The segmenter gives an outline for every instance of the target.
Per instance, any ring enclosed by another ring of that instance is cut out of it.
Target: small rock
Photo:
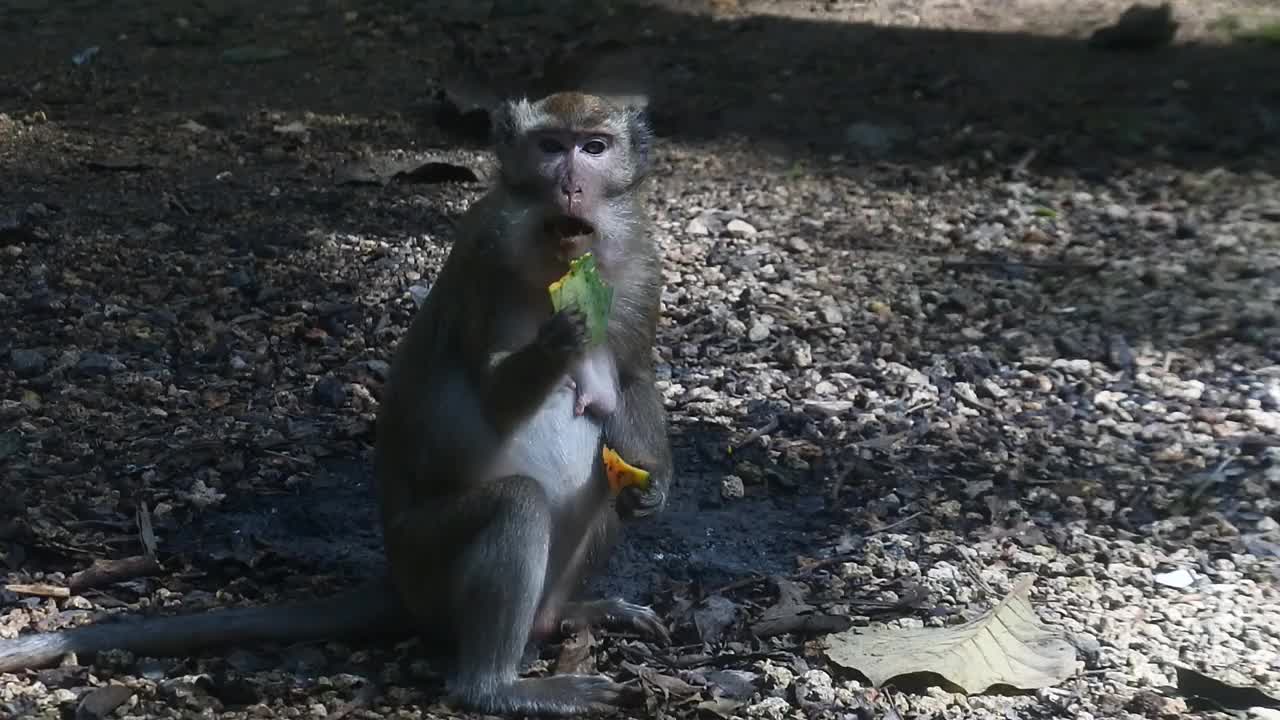
[[[795,689],[796,697],[800,704],[830,705],[835,702],[836,693],[830,675],[821,670],[811,670],[802,674],[795,682]]]
[[[126,366],[114,357],[106,354],[94,352],[86,352],[81,355],[76,367],[77,371],[85,375],[106,375],[124,370]]]
[[[776,697],[768,697],[758,703],[748,706],[745,710],[747,716],[752,717],[759,717],[766,718],[770,720],[781,720],[786,717],[791,708],[789,703],[784,698]]]
[[[47,357],[39,351],[23,349],[15,349],[11,351],[11,364],[15,373],[20,377],[32,377],[42,374],[46,369],[48,362]]]
[[[1178,589],[1184,589],[1194,584],[1194,576],[1187,570],[1182,567],[1173,571],[1165,573],[1160,573],[1153,576],[1153,580],[1158,584]]]
[[[430,292],[430,286],[425,284],[416,284],[409,287],[408,291],[416,306],[421,306]]]
[[[86,694],[77,709],[76,714],[77,720],[93,720],[106,717],[133,697],[133,692],[125,686],[112,684],[100,687]]]
[[[787,239],[786,244],[787,249],[794,252],[803,253],[809,252],[810,246],[808,242],[802,238],[794,236]]]
[[[748,332],[748,339],[753,342],[760,342],[769,337],[771,330],[771,323],[764,322],[763,320],[757,319],[752,324]]]
[[[710,235],[710,230],[701,217],[695,217],[685,226],[685,233],[696,236],[706,236]]]
[[[845,400],[810,400],[805,403],[804,408],[808,414],[829,417],[835,417],[847,412],[853,408],[853,402]]]
[[[745,487],[742,478],[735,475],[727,475],[722,479],[721,486],[721,495],[724,499],[729,500],[739,499],[745,496]]]
[[[1261,533],[1270,533],[1280,529],[1280,522],[1269,516],[1265,516],[1256,522],[1255,529]]]
[[[813,366],[813,361],[811,347],[807,342],[799,341],[794,344],[790,350],[790,358],[793,364],[799,368],[805,368]]]
[[[708,671],[705,676],[708,683],[714,686],[722,697],[738,700],[748,700],[755,693],[758,676],[748,672],[739,670]]]
[[[1275,435],[1280,435],[1280,412],[1271,412],[1255,409],[1249,409],[1244,413],[1249,422],[1258,429],[1264,432]]]
[[[325,376],[316,381],[312,388],[312,400],[319,405],[337,409],[344,405],[347,399],[347,392],[344,383],[332,376]]]
[[[727,223],[726,230],[735,237],[746,238],[753,237],[759,233],[755,227],[743,220],[735,218]]]
[[[770,660],[765,660],[760,664],[759,668],[764,674],[767,686],[772,690],[781,693],[790,688],[794,681],[795,677],[794,673],[786,667]]]
[[[1125,337],[1117,334],[1109,337],[1107,343],[1107,363],[1115,370],[1125,370],[1133,368],[1135,363],[1135,356]]]
[[[1127,220],[1131,214],[1129,209],[1119,204],[1111,203],[1104,208],[1104,214],[1109,220],[1118,221]]]
[[[824,295],[818,302],[818,308],[824,322],[834,325],[839,325],[843,323],[843,314],[838,304],[834,298],[828,295]]]
[[[362,364],[364,369],[377,379],[384,382],[389,378],[390,366],[388,362],[381,360],[369,360]]]

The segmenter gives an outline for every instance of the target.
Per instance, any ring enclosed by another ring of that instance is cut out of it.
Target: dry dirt
[[[0,11],[0,555],[9,589],[0,589],[0,639],[117,614],[185,611],[327,593],[376,571],[378,539],[367,486],[372,424],[389,353],[449,247],[449,224],[483,188],[489,159],[434,109],[465,63],[484,65],[494,87],[528,85],[550,55],[639,47],[654,64],[653,115],[661,145],[651,204],[668,271],[658,359],[677,452],[678,486],[666,515],[634,526],[594,588],[654,604],[672,626],[677,646],[661,649],[618,634],[597,638],[597,665],[622,681],[646,666],[647,705],[628,716],[1158,718],[1202,713],[1173,691],[1177,665],[1280,696],[1280,73],[1280,47],[1237,37],[1280,16],[1270,2],[1179,2],[1176,45],[1142,53],[1090,49],[1087,35],[1124,9],[1110,0],[739,2],[322,2],[15,0]],[[358,641],[152,659],[105,652],[85,665],[0,676],[0,717],[68,717],[369,718],[447,717],[438,675],[411,640],[393,646]],[[789,586],[825,615],[941,628],[981,612],[1031,572],[1033,607],[1077,646],[1077,674],[1042,691],[969,696],[905,680],[881,689],[824,659],[817,636],[760,636],[758,618]],[[140,510],[150,519],[163,571],[49,598],[94,561],[141,555]],[[426,161],[474,171],[481,181],[462,181]]]

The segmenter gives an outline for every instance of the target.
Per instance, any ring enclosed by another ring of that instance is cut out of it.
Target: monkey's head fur
[[[643,106],[624,104],[605,96],[573,92],[559,92],[534,101],[521,99],[505,102],[495,114],[493,140],[501,168],[502,181],[510,193],[523,200],[553,234],[561,240],[563,254],[570,257],[586,252],[598,240],[623,235],[628,228],[619,226],[630,222],[636,214],[636,191],[651,169],[652,132]]]

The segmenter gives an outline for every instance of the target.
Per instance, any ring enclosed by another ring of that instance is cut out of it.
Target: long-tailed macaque
[[[651,134],[642,108],[615,104],[603,97],[564,91],[536,101],[509,101],[497,113],[494,136],[502,173],[494,187],[463,215],[450,256],[398,347],[378,413],[375,476],[391,582],[289,607],[242,608],[125,623],[109,623],[0,641],[0,671],[47,664],[70,652],[89,653],[117,647],[143,654],[180,654],[216,645],[262,641],[302,641],[406,627],[447,642],[454,660],[447,682],[452,697],[466,707],[489,712],[568,714],[617,703],[621,687],[603,675],[563,675],[520,679],[518,669],[526,644],[572,626],[591,624],[626,627],[665,641],[667,631],[652,610],[617,599],[576,602],[569,599],[594,558],[608,545],[616,519],[601,461],[602,442],[651,475],[648,489],[627,488],[616,500],[618,515],[637,518],[663,509],[673,471],[664,410],[654,383],[652,352],[661,296],[660,257],[643,208],[642,188],[650,167]],[[585,317],[572,306],[553,313],[546,287],[586,251],[595,254],[600,274],[615,290],[605,343],[588,348]]]

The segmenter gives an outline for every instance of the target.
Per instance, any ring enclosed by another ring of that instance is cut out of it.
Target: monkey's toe
[[[623,625],[664,645],[669,644],[670,640],[668,632],[660,617],[656,612],[649,607],[630,603],[623,601],[618,601],[621,606],[619,614],[617,618],[618,624]]]

